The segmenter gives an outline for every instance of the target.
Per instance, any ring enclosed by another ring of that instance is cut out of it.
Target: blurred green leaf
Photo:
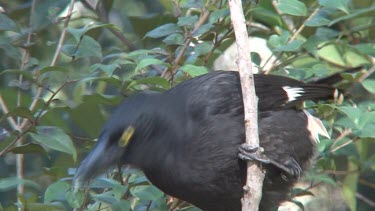
[[[84,193],[83,191],[79,191],[70,189],[65,193],[65,197],[70,206],[74,208],[80,208],[84,202],[85,198]]]
[[[182,34],[180,34],[174,33],[176,34],[172,34],[168,36],[164,39],[163,40],[164,43],[168,45],[183,45],[183,42],[184,38]]]
[[[69,56],[72,57],[80,58],[89,57],[93,57],[102,58],[102,50],[100,44],[95,40],[89,36],[85,35],[79,43],[80,44],[65,44],[63,47],[63,52]]]
[[[217,9],[213,11],[209,17],[209,23],[213,24],[214,23],[218,21],[220,20],[218,19],[224,18],[228,18],[229,15],[230,17],[230,13],[229,8],[225,8],[221,9]]]
[[[344,197],[351,211],[355,211],[357,206],[356,196],[358,185],[358,173],[357,173],[353,172],[355,173],[350,173],[346,175],[344,181],[343,180],[342,190]],[[350,158],[348,164],[348,171],[354,171],[358,170],[358,166],[357,166],[356,162],[353,162],[353,158]]]
[[[313,16],[303,24],[307,25],[305,26],[315,27],[328,25],[330,22],[330,20],[322,16],[319,13]]]
[[[64,131],[59,128],[50,126],[37,126],[36,129],[37,130],[37,134],[31,133],[29,133],[32,138],[37,142],[48,148],[59,151],[69,154],[73,156],[73,160],[76,161],[77,157],[77,153],[72,141],[70,137]]]
[[[12,152],[16,154],[20,154],[37,153],[42,154],[48,157],[48,155],[44,148],[41,145],[33,143],[29,143],[27,144],[21,145],[13,148],[11,151]]]
[[[169,23],[158,27],[153,30],[146,33],[145,37],[156,38],[164,37],[171,34],[177,33],[181,33],[182,31],[178,26],[178,25],[173,23]]]
[[[208,32],[210,32],[210,30],[214,28],[214,25],[210,23],[205,23],[207,24],[204,24],[196,30],[193,34],[194,37],[199,37]]]
[[[49,204],[43,203],[28,203],[27,206],[27,210],[34,211],[52,211],[50,210],[57,211],[63,211],[67,210],[62,203],[47,203]]]
[[[67,31],[71,33],[77,42],[79,42],[82,37],[89,31],[94,29],[103,28],[115,29],[116,30],[120,31],[122,30],[115,25],[113,24],[93,24],[91,23],[81,28],[77,29],[72,28],[68,28],[68,30]]]
[[[152,200],[150,201],[156,200],[162,197],[163,197],[164,193],[155,187],[150,185],[144,186],[146,185],[141,185],[143,186],[137,186],[133,188],[130,189],[131,194],[141,199],[146,200]]]
[[[14,32],[18,31],[18,29],[16,23],[11,19],[4,14],[0,12],[0,31],[14,31]]]
[[[208,73],[208,71],[206,67],[201,66],[197,66],[189,64],[187,64],[181,67],[182,71],[183,71],[188,74],[192,77],[194,77],[204,74]]]
[[[362,84],[365,89],[370,92],[374,94],[375,94],[375,79],[366,79],[362,81]]]
[[[301,40],[293,40],[293,41],[283,46],[280,46],[274,49],[275,52],[284,51],[290,52],[294,51],[298,51],[301,47],[303,43]]]
[[[206,55],[210,52],[213,47],[212,43],[210,42],[201,42],[203,43],[198,43],[194,48],[194,52],[196,56],[201,56],[201,55],[205,56]]]
[[[112,76],[114,71],[119,68],[121,67],[119,65],[114,63],[115,64],[98,64],[98,63],[93,65],[89,67],[90,71],[95,71],[99,69],[100,70],[106,73],[106,75],[110,77],[111,76]]]
[[[184,17],[179,17],[178,20],[177,24],[180,26],[190,26],[192,28],[194,25],[198,20],[198,16],[194,15],[190,16]]]
[[[170,88],[170,83],[165,78],[157,77],[153,77],[149,78],[144,78],[135,80],[130,83],[129,87],[131,87],[133,85],[138,84],[155,85],[161,86],[162,88],[166,90]]]
[[[361,115],[361,113],[360,109],[353,107],[344,106],[340,107],[337,107],[337,109],[347,115],[353,123],[357,125],[359,123],[359,119]]]
[[[332,20],[328,26],[331,26],[337,23],[345,20],[352,19],[365,14],[368,13],[375,11],[375,6],[372,6],[368,8],[364,8],[357,10],[354,12],[345,16],[340,17],[334,20]]]
[[[346,61],[343,58],[342,52],[340,50],[336,45],[327,45],[318,50],[318,54],[321,58],[330,62],[337,65],[341,66],[345,66]]]
[[[357,50],[362,53],[370,56],[375,57],[375,44],[373,43],[362,43],[360,44],[354,45],[353,47]]]
[[[129,201],[121,200],[117,202],[116,202],[111,205],[111,207],[113,210],[114,211],[120,211],[127,210],[131,210],[131,202]]]
[[[136,72],[142,69],[143,69],[148,66],[153,65],[165,65],[167,64],[162,61],[158,59],[150,58],[146,58],[148,59],[144,59],[140,61],[137,65],[135,69]]]
[[[277,7],[281,13],[282,14],[287,14],[295,16],[306,16],[307,14],[307,10],[306,6],[303,2],[296,0],[280,0],[279,3],[278,5],[277,3]]]
[[[261,62],[261,58],[262,59],[258,53],[256,52],[251,52],[250,55],[251,55],[251,59],[252,63],[257,64],[255,65],[260,66]]]
[[[346,0],[333,0],[335,1],[329,0],[318,0],[319,4],[323,6],[328,8],[340,10],[346,13],[347,14],[349,14],[348,3],[348,1]]]
[[[2,119],[11,116],[16,117],[20,117],[25,118],[31,121],[32,123],[34,120],[34,116],[31,111],[27,108],[23,107],[16,107],[7,114],[1,117],[0,119]]]
[[[44,195],[44,203],[51,203],[57,201],[65,201],[65,194],[71,189],[70,184],[69,184],[65,181],[58,181],[54,183],[53,183],[46,188]]]
[[[35,189],[39,189],[40,187],[38,184],[31,180],[20,179],[17,177],[9,177],[5,178],[0,178],[0,191],[8,191],[17,187],[17,185],[21,184],[27,187],[30,187]]]

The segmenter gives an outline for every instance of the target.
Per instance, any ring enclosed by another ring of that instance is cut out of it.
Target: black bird
[[[309,167],[314,154],[314,147],[318,134],[328,135],[320,121],[310,115],[306,111],[296,110],[295,105],[301,101],[332,98],[336,90],[330,86],[317,83],[305,83],[282,76],[262,75],[255,75],[256,92],[259,99],[259,122],[260,144],[264,151],[261,158],[254,156],[254,150],[243,144],[244,138],[243,105],[241,89],[238,73],[230,71],[216,71],[188,80],[163,93],[147,92],[134,95],[125,100],[112,115],[101,131],[97,144],[93,150],[83,161],[77,170],[74,180],[78,184],[91,179],[117,163],[130,164],[141,169],[153,185],[170,195],[186,201],[204,210],[211,211],[234,211],[241,210],[241,201],[246,174],[246,160],[256,159],[262,162],[266,172],[260,210],[275,210],[281,202],[287,200],[290,189],[304,171]],[[311,130],[318,127],[318,132]]]

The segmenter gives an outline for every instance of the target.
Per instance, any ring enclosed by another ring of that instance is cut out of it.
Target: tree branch
[[[245,18],[243,12],[242,5],[240,0],[229,0],[230,14],[235,34],[238,51],[238,58],[237,62],[241,83],[243,100],[244,102],[244,119],[245,125],[246,143],[253,147],[259,147],[258,123],[257,110],[257,100],[254,83],[250,54],[250,50],[248,42],[248,36]],[[264,178],[264,174],[261,168],[253,162],[248,162],[247,169],[247,182],[244,188],[244,197],[242,203],[242,210],[246,211],[250,210],[254,211],[258,210],[262,194],[262,186]]]

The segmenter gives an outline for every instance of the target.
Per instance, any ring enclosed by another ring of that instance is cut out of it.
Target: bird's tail
[[[289,78],[281,76],[273,75],[269,75],[266,77],[256,76],[257,82],[256,87],[256,91],[259,98],[259,106],[261,111],[272,109],[278,109],[288,107],[292,107],[297,105],[307,100],[326,100],[331,99],[335,100],[339,98],[341,91],[337,90],[334,85],[339,82],[343,80],[342,73],[350,73],[357,72],[363,68],[360,67],[358,68],[349,69],[346,71],[334,74],[325,78],[316,79],[306,83]]]

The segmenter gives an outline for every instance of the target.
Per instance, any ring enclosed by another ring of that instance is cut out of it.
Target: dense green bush
[[[215,60],[234,40],[227,1],[221,0],[153,0],[103,1],[31,0],[3,1],[0,5],[0,109],[2,115],[0,125],[0,209],[11,210],[22,208],[29,210],[69,210],[73,208],[86,207],[90,210],[112,209],[117,210],[140,210],[195,209],[187,204],[168,197],[150,184],[142,173],[133,169],[114,170],[110,175],[94,180],[89,191],[74,191],[71,184],[74,169],[92,147],[103,123],[115,106],[125,97],[135,92],[147,89],[163,91],[184,80],[210,71]],[[256,6],[247,1],[243,1],[250,34],[267,40],[268,46],[277,60],[268,60],[256,54],[260,49],[251,49],[253,61],[259,65],[262,60],[271,68],[260,70],[273,74],[281,74],[300,79],[310,80],[316,77],[323,77],[352,67],[363,66],[363,70],[355,74],[344,74],[347,83],[341,85],[349,89],[350,97],[339,103],[305,103],[323,119],[333,139],[323,139],[319,145],[319,155],[314,169],[308,172],[304,180],[312,185],[294,190],[295,195],[309,195],[313,187],[327,184],[341,190],[347,205],[352,210],[366,210],[375,209],[375,74],[371,75],[374,70],[375,44],[375,5],[373,1],[350,0],[309,0],[305,1],[291,0],[268,1],[263,0]],[[297,199],[292,200],[299,206],[304,205]]]

